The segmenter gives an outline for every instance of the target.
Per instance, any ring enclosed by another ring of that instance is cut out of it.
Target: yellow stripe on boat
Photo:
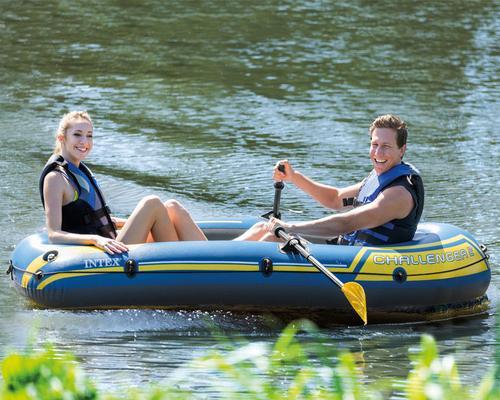
[[[228,272],[251,271],[259,271],[259,266],[254,264],[255,265],[247,264],[242,264],[206,263],[196,263],[190,264],[178,263],[174,264],[168,263],[170,264],[160,264],[140,265],[140,272],[150,272],[173,271],[224,271]]]
[[[258,272],[261,268],[256,264],[216,264],[212,263],[208,264],[197,263],[193,264],[171,263],[166,264],[140,265],[138,272],[156,272],[177,271],[181,272],[190,271],[212,271],[235,272]],[[50,276],[43,280],[37,287],[38,290],[42,290],[50,284],[58,280],[84,276],[88,276],[106,273],[124,273],[123,267],[104,267],[93,269],[76,270],[69,272],[61,272]],[[273,268],[275,272],[309,272],[318,273],[319,271],[315,267],[306,265],[280,265]],[[338,267],[327,267],[332,273],[348,271],[345,267],[340,266]]]
[[[306,265],[300,264],[302,265],[273,265],[273,272],[309,272],[321,272],[315,267],[310,265]],[[341,273],[350,272],[346,267],[342,266],[334,266],[330,267],[326,265],[324,265],[327,269],[333,273],[343,272]]]
[[[114,272],[123,272],[123,267],[104,267],[103,268],[83,270],[76,270],[69,272],[63,272],[52,275],[43,280],[37,287],[37,290],[42,290],[49,284],[62,279],[78,277],[83,276],[89,276],[103,273]]]
[[[33,260],[26,269],[22,277],[22,281],[21,285],[23,288],[27,288],[29,282],[34,273],[35,273],[42,267],[46,264],[47,264],[47,261],[43,260],[43,255],[41,255]]]
[[[175,271],[215,271],[238,272],[243,272],[248,271],[252,272],[259,271],[259,265],[223,264],[183,264],[179,263],[173,264],[169,263],[169,264],[140,265],[138,272],[152,272]],[[91,269],[78,270],[74,270],[70,272],[63,272],[52,275],[43,280],[37,287],[38,290],[42,290],[50,284],[56,281],[69,278],[95,275],[105,273],[125,273],[123,267],[103,267]]]
[[[368,249],[371,249],[367,247],[362,247],[358,253],[356,255],[350,265],[349,270],[350,271],[354,270]]]
[[[448,240],[448,242],[457,244],[444,247],[426,250],[422,249],[414,252],[400,252],[401,248],[396,248],[373,249],[367,250],[368,254],[359,271],[358,280],[373,281],[392,280],[392,274],[396,268],[403,268],[407,274],[408,281],[414,281],[456,278],[484,271],[489,269],[479,250],[469,242],[465,236],[457,237]],[[457,239],[462,239],[461,243],[457,243]]]

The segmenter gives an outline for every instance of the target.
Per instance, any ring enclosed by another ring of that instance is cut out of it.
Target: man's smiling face
[[[380,175],[400,163],[406,149],[406,145],[404,145],[400,148],[398,147],[396,137],[397,134],[395,130],[390,128],[375,128],[371,135],[370,158],[376,173]]]

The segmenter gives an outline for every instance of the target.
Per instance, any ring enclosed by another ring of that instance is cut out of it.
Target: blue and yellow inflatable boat
[[[283,313],[342,322],[358,320],[341,291],[297,253],[283,251],[280,243],[244,242],[230,241],[257,221],[252,218],[235,221],[207,221],[199,223],[210,241],[204,242],[175,242],[132,245],[126,254],[112,256],[92,246],[60,245],[49,244],[45,233],[35,234],[24,239],[12,253],[9,271],[16,289],[39,307],[75,309],[151,308],[214,310],[218,309],[259,313]],[[421,223],[413,241],[385,247],[365,247],[329,245],[319,238],[308,238],[308,250],[344,283],[354,281],[362,285],[366,292],[369,322],[419,321],[452,318],[458,316],[484,313],[488,307],[486,293],[491,275],[485,248],[479,245],[469,233],[452,225],[435,223]]]

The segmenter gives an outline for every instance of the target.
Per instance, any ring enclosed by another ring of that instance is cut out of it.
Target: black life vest
[[[339,241],[340,244],[354,245],[384,245],[398,243],[412,240],[422,213],[424,204],[424,186],[419,172],[415,167],[408,163],[402,162],[379,176],[373,170],[365,180],[356,199],[344,201],[344,205],[350,204],[356,207],[373,202],[382,191],[387,188],[393,186],[403,186],[408,190],[412,197],[414,202],[414,206],[409,214],[404,219],[395,219],[375,228],[358,230],[342,236]]]
[[[43,207],[45,208],[43,189],[45,177],[52,171],[56,170],[63,174],[68,180],[77,190],[78,198],[62,207],[62,223],[61,228],[63,231],[82,234],[96,234],[111,238],[116,238],[116,230],[110,215],[110,209],[106,204],[101,191],[91,171],[82,161],[78,167],[68,162],[60,155],[53,155],[49,159],[42,171],[39,181],[39,189]]]

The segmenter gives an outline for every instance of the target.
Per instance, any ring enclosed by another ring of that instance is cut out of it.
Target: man
[[[406,149],[407,131],[406,123],[395,115],[384,115],[375,119],[370,127],[371,144],[370,149],[370,157],[373,169],[368,177],[357,184],[343,188],[338,188],[318,183],[295,170],[287,160],[280,161],[274,168],[274,179],[291,182],[323,205],[329,208],[348,211],[311,221],[292,223],[286,223],[275,218],[266,223],[258,223],[236,240],[277,240],[273,231],[280,225],[288,232],[292,233],[331,238],[338,238],[338,244],[351,245],[380,245],[397,243],[412,240],[422,213],[424,202],[424,188],[419,172],[412,166],[402,161]],[[277,168],[280,164],[284,166],[284,173]]]

